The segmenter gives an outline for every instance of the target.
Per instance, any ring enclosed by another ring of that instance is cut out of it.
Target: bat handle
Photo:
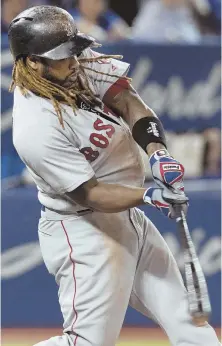
[[[180,223],[184,218],[185,220],[185,213],[184,213],[182,204],[174,204],[173,207],[174,211],[176,215],[176,223]]]

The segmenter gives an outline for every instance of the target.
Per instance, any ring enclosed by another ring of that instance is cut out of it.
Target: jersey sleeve
[[[34,129],[29,129],[29,133],[26,133],[23,140],[15,140],[14,144],[21,158],[31,171],[32,171],[46,182],[57,193],[62,194],[70,192],[94,176],[95,174],[91,166],[88,162],[83,154],[79,150],[77,146],[73,145],[67,137],[64,130],[51,127],[48,131],[38,131],[34,133]],[[36,141],[32,139],[36,137]],[[29,146],[25,144],[29,142]]]
[[[94,51],[88,48],[84,53],[84,58],[93,58],[101,56],[101,60],[91,62],[86,64],[86,67],[90,67],[90,71],[86,69],[88,75],[91,80],[93,85],[94,91],[99,97],[102,100],[107,91],[113,86],[116,85],[117,87],[116,91],[118,90],[118,86],[120,83],[122,88],[129,83],[123,80],[124,79],[120,77],[126,76],[130,67],[128,63],[112,58],[108,59],[102,58],[102,54]]]

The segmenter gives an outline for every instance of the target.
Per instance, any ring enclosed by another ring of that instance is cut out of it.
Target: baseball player
[[[173,346],[218,346],[219,342],[212,327],[207,323],[201,327],[194,325],[188,311],[187,294],[175,260],[161,235],[149,219],[136,206],[146,204],[157,208],[172,218],[176,216],[174,206],[180,204],[186,210],[187,198],[183,191],[184,167],[168,153],[163,127],[157,116],[141,99],[131,85],[127,75],[129,65],[113,56],[100,55],[92,49],[97,45],[94,39],[79,32],[72,17],[61,8],[48,6],[37,6],[22,12],[11,23],[9,29],[10,46],[14,59],[13,79],[11,89],[14,89],[13,130],[13,142],[18,153],[30,172],[38,188],[38,197],[42,207],[38,230],[41,249],[45,264],[59,286],[58,297],[64,320],[64,334],[39,343],[38,346],[114,346],[118,338],[128,304],[155,321],[164,329]],[[144,172],[138,145],[149,155],[153,177],[158,186],[147,189],[143,188]]]

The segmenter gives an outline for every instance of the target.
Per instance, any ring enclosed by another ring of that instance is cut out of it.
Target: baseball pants
[[[187,294],[178,268],[174,258],[162,236],[149,219],[139,209],[135,208],[121,213],[110,214],[95,212],[80,216],[60,217],[55,220],[49,220],[47,212],[43,213],[39,223],[39,235],[40,245],[44,261],[49,273],[53,274],[59,287],[59,301],[64,320],[64,332],[62,336],[55,336],[48,340],[40,342],[35,346],[114,346],[118,339],[128,304],[146,316],[154,320],[166,333],[172,346],[219,346],[220,344],[212,327],[208,324],[202,327],[196,327],[192,322],[188,310]]]

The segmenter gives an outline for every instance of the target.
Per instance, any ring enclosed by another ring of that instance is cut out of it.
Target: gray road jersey
[[[100,108],[97,107],[93,109],[82,102],[79,103],[79,107],[75,115],[69,106],[63,105],[63,116],[65,128],[60,125],[57,115],[51,101],[37,96],[31,93],[24,97],[17,87],[14,94],[13,123],[13,143],[18,153],[30,172],[37,186],[39,201],[48,208],[63,213],[73,213],[78,210],[82,210],[83,206],[75,205],[66,199],[65,193],[72,191],[95,175],[98,180],[108,183],[118,183],[126,185],[141,186],[144,180],[144,172],[143,165],[138,148],[132,137],[129,129],[122,119],[114,116],[104,105]],[[112,84],[116,82],[117,78],[102,75],[103,80],[95,81],[96,72],[90,72],[89,79],[91,88],[101,99]],[[115,69],[115,74],[121,76],[128,70],[128,64],[112,59],[105,63],[92,63],[90,67],[98,71],[111,73]],[[89,50],[88,54],[98,54]]]

